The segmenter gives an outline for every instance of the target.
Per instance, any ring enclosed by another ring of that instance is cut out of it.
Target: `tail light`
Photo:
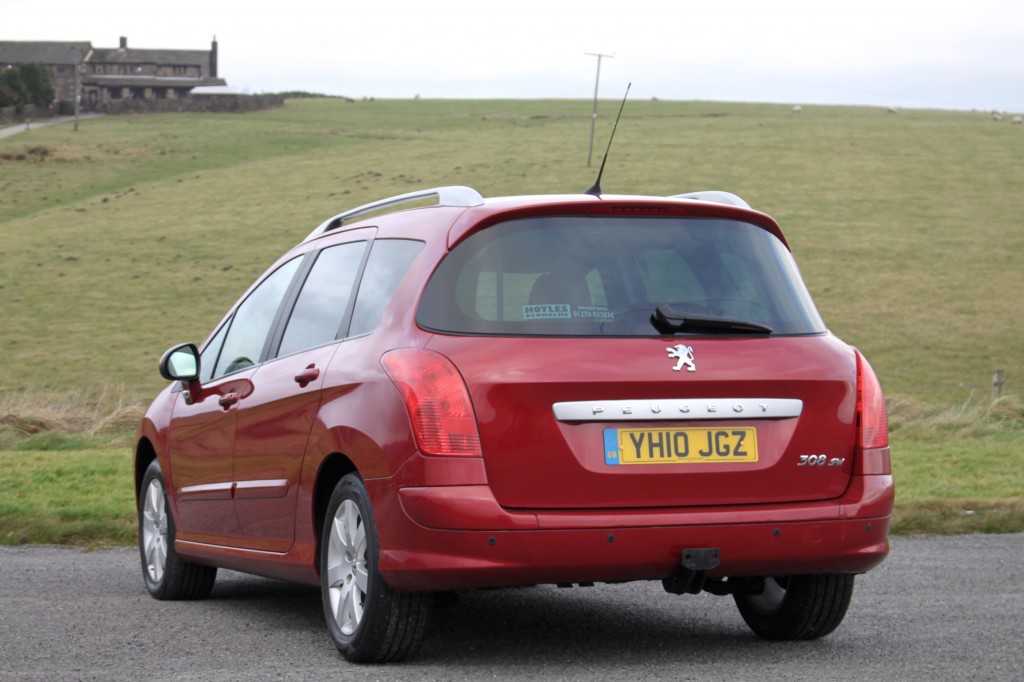
[[[465,382],[450,360],[435,352],[418,349],[402,349],[389,352],[382,357],[382,365],[401,393],[410,417],[418,447],[422,453],[430,455],[447,455],[478,456],[482,454],[475,415]]]
[[[856,473],[865,474],[891,474],[887,416],[884,396],[878,379],[867,360],[858,352],[857,357],[857,405],[856,410],[857,428],[856,433],[858,454],[857,458]]]

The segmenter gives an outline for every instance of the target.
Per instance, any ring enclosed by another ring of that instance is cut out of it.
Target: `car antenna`
[[[623,99],[609,139],[608,145],[600,166],[597,178],[592,186],[583,193],[594,196],[599,196],[602,192],[600,184],[606,162],[617,127],[620,118],[631,86],[631,81],[627,86],[626,92]]]

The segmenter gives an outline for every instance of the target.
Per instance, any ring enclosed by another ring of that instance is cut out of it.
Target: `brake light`
[[[482,454],[475,415],[466,385],[458,371],[449,359],[435,352],[418,349],[401,349],[386,353],[382,359],[383,366],[401,393],[411,420],[418,447],[423,454],[477,456]]]
[[[885,401],[881,387],[876,375],[867,360],[858,351],[857,356],[857,444],[859,452],[858,457],[857,473],[866,474],[891,474],[889,447],[888,425]]]

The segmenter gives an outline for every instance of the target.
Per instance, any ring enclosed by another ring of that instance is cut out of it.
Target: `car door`
[[[253,378],[253,393],[240,405],[234,453],[235,510],[244,538],[244,546],[265,551],[286,551],[293,542],[299,479],[309,434],[319,407],[325,373],[351,314],[353,292],[374,230],[366,229],[349,232],[344,243],[329,246],[319,251],[300,275],[304,280],[280,325],[272,345],[273,358],[258,368]]]
[[[233,457],[239,407],[253,394],[252,378],[282,303],[302,260],[296,257],[278,267],[250,292],[203,349],[200,365],[201,391],[196,395],[179,394],[169,427],[169,451],[171,479],[177,501],[179,538],[214,544],[237,545],[241,532],[234,508],[235,483]]]
[[[240,372],[204,387],[200,400],[186,400],[183,392],[179,392],[169,430],[168,443],[172,477],[178,511],[178,538],[214,544],[228,544],[241,533],[232,504],[233,489],[232,460],[238,400],[250,391],[250,370]]]

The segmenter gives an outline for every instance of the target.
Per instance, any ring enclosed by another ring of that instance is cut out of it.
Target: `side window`
[[[200,358],[200,382],[205,383],[212,379],[215,367],[229,324],[224,324],[202,352]]]
[[[277,356],[283,356],[335,340],[349,305],[356,276],[366,248],[366,242],[355,242],[327,248],[320,252],[300,292],[290,317]]]
[[[259,361],[268,334],[272,326],[282,301],[301,261],[302,257],[296,257],[279,268],[262,282],[236,310],[216,366],[211,378],[215,379],[251,366]]]
[[[378,323],[398,284],[412,262],[422,249],[423,243],[418,241],[402,240],[376,240],[373,245],[359,289],[349,333],[350,337],[372,331]]]

